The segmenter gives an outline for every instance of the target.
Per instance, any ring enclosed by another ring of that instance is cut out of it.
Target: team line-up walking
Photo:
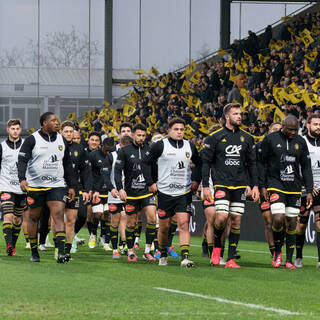
[[[224,123],[208,135],[199,153],[193,142],[184,139],[185,121],[175,117],[169,122],[167,136],[156,135],[147,143],[147,128],[142,124],[123,123],[120,127],[120,137],[116,146],[113,138],[94,132],[89,133],[87,148],[80,145],[81,135],[75,130],[73,122],[66,121],[59,125],[59,120],[54,113],[47,112],[40,116],[41,129],[28,136],[24,141],[21,137],[21,123],[19,119],[9,119],[7,128],[8,138],[0,144],[0,186],[3,217],[3,232],[8,256],[17,255],[15,248],[22,224],[27,243],[31,249],[31,262],[40,262],[39,250],[45,250],[44,243],[50,228],[54,242],[56,262],[61,263],[70,262],[80,240],[77,234],[86,223],[90,235],[89,248],[98,247],[98,228],[101,227],[100,241],[105,251],[112,250],[112,259],[119,259],[125,254],[130,264],[138,261],[137,251],[142,227],[142,212],[146,217],[144,260],[164,266],[168,266],[168,256],[179,258],[171,243],[178,226],[179,232],[181,267],[192,267],[196,264],[189,258],[190,236],[189,226],[193,193],[201,192],[206,220],[203,247],[212,266],[222,265],[226,268],[239,268],[237,248],[240,237],[241,218],[245,213],[245,204],[248,199],[259,203],[265,226],[265,234],[272,258],[272,267],[277,268],[295,269],[303,266],[302,254],[309,213],[312,208],[316,216],[318,257],[320,262],[320,191],[320,114],[311,114],[308,119],[306,136],[298,136],[299,122],[293,115],[287,116],[282,123],[273,123],[263,141],[255,145],[253,137],[241,128],[242,117],[240,104],[232,103],[224,106]],[[224,248],[227,237],[229,243],[226,262],[224,258]],[[286,243],[286,258],[283,262],[282,249]],[[292,260],[295,246],[297,259]]]

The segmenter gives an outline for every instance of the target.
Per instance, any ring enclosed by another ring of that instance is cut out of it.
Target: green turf
[[[24,248],[23,235],[18,241],[17,256],[8,258],[4,254],[4,241],[2,237],[0,260],[1,297],[0,302],[0,319],[225,319],[319,319],[320,306],[318,294],[320,269],[316,269],[316,247],[305,246],[304,255],[314,257],[304,258],[304,268],[299,270],[272,269],[270,256],[266,244],[240,241],[241,270],[232,270],[219,267],[215,268],[209,267],[209,259],[201,257],[200,238],[192,237],[191,257],[196,263],[196,269],[181,269],[178,260],[170,259],[168,268],[149,264],[141,259],[137,264],[128,263],[123,256],[120,261],[113,261],[110,253],[104,252],[101,248],[89,249],[86,245],[82,246],[72,262],[62,265],[56,263],[53,258],[53,249],[41,254],[41,263],[29,263],[29,251]],[[160,287],[184,291],[246,303],[257,304],[269,307],[302,313],[304,315],[282,315],[272,311],[258,310],[247,307],[190,296],[156,290],[155,287]],[[81,235],[88,236],[84,229]],[[254,250],[260,252],[251,252],[246,250]],[[138,255],[143,255],[139,250]]]

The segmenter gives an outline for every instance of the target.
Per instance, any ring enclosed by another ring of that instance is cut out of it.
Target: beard
[[[240,123],[242,122],[238,123],[235,121],[230,119],[230,124],[235,127],[238,127],[242,124]]]
[[[312,130],[311,128],[310,130],[310,135],[315,138],[318,139],[320,137],[320,133],[316,133],[318,132]]]

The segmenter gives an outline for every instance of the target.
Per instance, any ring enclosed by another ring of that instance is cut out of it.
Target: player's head
[[[102,152],[106,154],[109,153],[109,152],[114,145],[114,138],[110,137],[108,137],[104,139],[102,143],[102,149],[101,147]]]
[[[179,118],[174,118],[168,122],[168,136],[175,140],[182,140],[184,136],[185,125],[186,125],[185,121],[183,119]]]
[[[88,146],[91,151],[98,149],[100,145],[101,141],[101,137],[99,133],[97,132],[91,132],[88,137]]]
[[[40,124],[43,130],[49,133],[58,132],[59,130],[59,120],[57,116],[54,113],[50,112],[46,112],[40,116]]]
[[[230,103],[226,105],[223,110],[225,119],[226,121],[226,125],[235,126],[233,127],[238,127],[241,125],[242,119],[241,109],[241,105],[237,103]]]
[[[124,136],[130,136],[132,135],[132,131],[133,127],[131,123],[127,122],[125,122],[120,125],[120,139]]]
[[[76,130],[74,130],[73,138],[73,142],[80,144],[81,142],[81,135],[80,131]]]
[[[22,129],[21,126],[21,120],[19,119],[10,119],[7,123],[7,132],[9,136],[9,139],[14,141],[18,140],[21,134]]]
[[[138,146],[142,146],[144,143],[146,138],[147,130],[146,126],[141,123],[137,123],[133,128],[133,142]]]
[[[281,131],[282,126],[280,122],[275,122],[271,124],[268,131],[268,134],[279,131],[280,129]]]
[[[124,135],[126,136],[124,136],[120,139],[120,143],[121,147],[131,144],[133,141],[132,137],[130,136]]]
[[[308,135],[312,136],[310,137],[316,138],[316,139],[320,137],[320,115],[318,114],[314,114],[314,113],[308,116],[307,123]]]
[[[61,125],[61,130],[60,132],[62,135],[67,141],[69,143],[73,142],[74,134],[74,126],[73,122],[66,120],[68,121],[64,121]]]
[[[297,135],[299,127],[298,119],[294,116],[292,115],[288,115],[283,121],[282,127],[282,131],[285,136],[289,139],[292,139]]]

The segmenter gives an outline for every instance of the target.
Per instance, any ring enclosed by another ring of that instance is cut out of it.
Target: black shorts
[[[123,203],[110,203],[108,204],[109,208],[109,213],[112,214],[116,214],[120,213],[125,210],[124,209]]]
[[[192,194],[193,193],[189,192],[186,194],[179,196],[172,196],[164,194],[160,192],[158,192],[158,215],[159,219],[166,219],[174,216],[176,212],[186,212],[190,214],[192,214],[192,210],[191,206],[192,202]]]
[[[289,194],[277,191],[272,190],[270,191],[269,192],[269,196],[271,207],[271,213],[274,214],[284,214],[288,217],[297,217],[300,212],[301,202],[301,195],[299,194]]]
[[[0,197],[1,201],[1,204],[5,202],[13,202],[15,207],[16,208],[21,209],[25,207],[26,205],[26,195],[24,194],[18,194],[7,192],[2,192]]]
[[[320,194],[316,195],[318,196],[313,197],[313,201],[312,206],[313,210],[315,213],[316,214],[320,212]],[[304,215],[308,210],[306,208],[306,196],[303,196],[301,199],[300,215]]]
[[[67,188],[61,187],[57,187],[59,188],[52,188],[48,190],[34,191],[29,191],[27,195],[27,202],[29,207],[34,208],[38,207],[42,207],[49,201],[57,201],[66,203],[67,199]]]
[[[217,186],[215,188],[215,201],[216,211],[228,214],[241,215],[244,213],[246,198],[245,187],[237,188],[238,189]]]
[[[79,209],[80,199],[79,197],[76,197],[71,201],[70,202],[68,198],[66,204],[66,209],[72,209],[77,210]]]
[[[137,214],[140,210],[147,206],[153,205],[151,206],[156,206],[156,200],[153,194],[147,197],[140,199],[127,199],[127,201],[125,207],[125,211],[127,215]]]

